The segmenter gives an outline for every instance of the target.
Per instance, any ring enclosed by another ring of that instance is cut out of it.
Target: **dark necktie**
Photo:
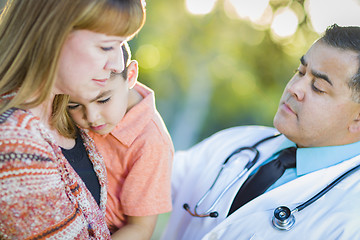
[[[259,167],[258,171],[247,179],[241,187],[238,192],[235,198],[229,211],[228,216],[245,204],[263,193],[274,183],[281,177],[287,168],[294,168],[296,165],[296,147],[292,147],[282,150],[277,158],[264,165]]]

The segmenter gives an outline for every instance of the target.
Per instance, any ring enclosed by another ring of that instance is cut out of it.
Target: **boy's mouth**
[[[94,126],[90,126],[90,128],[94,131],[99,131],[103,129],[104,127],[105,129],[106,124],[101,124],[103,125]]]

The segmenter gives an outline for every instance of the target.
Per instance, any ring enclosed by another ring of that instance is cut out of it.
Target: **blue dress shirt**
[[[272,185],[266,190],[269,191],[283,184],[293,180],[305,174],[306,174],[335,165],[358,155],[360,151],[360,142],[356,142],[349,144],[345,145],[333,146],[317,147],[305,148],[298,148],[296,154],[296,168],[287,169],[281,177]],[[275,152],[277,152],[263,164],[272,160],[279,155],[279,151],[289,147],[296,147],[295,143],[287,139]]]

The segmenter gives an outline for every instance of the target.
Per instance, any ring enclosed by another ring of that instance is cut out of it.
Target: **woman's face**
[[[86,30],[74,30],[68,37],[64,44],[60,54],[58,70],[54,88],[54,94],[66,94],[85,99],[91,99],[98,95],[101,89],[106,83],[110,77],[111,72],[121,72],[124,67],[123,53],[122,52],[121,45],[126,39],[125,37],[111,36]]]

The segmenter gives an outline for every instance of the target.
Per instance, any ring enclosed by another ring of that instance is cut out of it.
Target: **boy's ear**
[[[359,133],[360,135],[360,111],[357,116],[349,127],[349,131],[353,133]]]
[[[135,60],[131,60],[131,61],[128,67],[127,72],[127,78],[129,89],[132,89],[135,85],[137,81],[138,75],[138,62]]]

